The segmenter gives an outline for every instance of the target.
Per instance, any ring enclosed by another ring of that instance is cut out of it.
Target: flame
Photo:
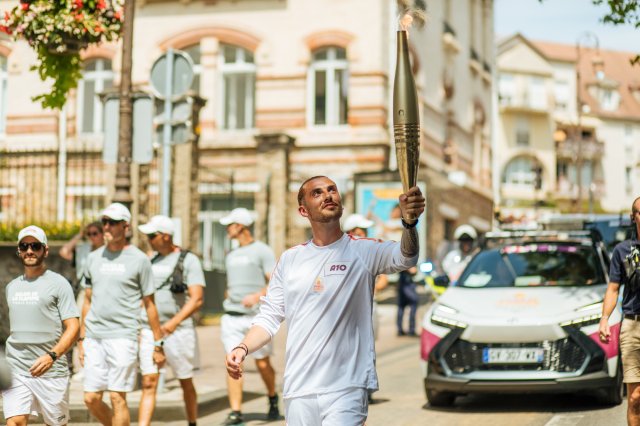
[[[398,31],[408,31],[414,24],[420,28],[426,23],[427,19],[427,15],[425,10],[416,8],[407,8],[398,16]]]
[[[411,27],[414,19],[413,17],[410,13],[406,13],[400,18],[399,22],[400,30],[403,31],[408,31],[410,27]]]

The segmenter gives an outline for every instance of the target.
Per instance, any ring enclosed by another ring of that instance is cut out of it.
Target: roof
[[[602,49],[598,50],[592,47],[582,46],[580,50],[580,59],[579,68],[581,79],[580,98],[590,107],[590,114],[606,117],[636,119],[640,119],[640,65],[632,65],[631,60],[636,57],[637,53]],[[541,41],[530,42],[550,61],[575,63],[578,57],[577,46],[573,45]],[[598,100],[593,97],[588,90],[595,85],[616,90],[620,96],[619,106],[616,110],[610,111],[602,109]],[[604,79],[598,79],[594,67],[594,59],[599,55],[603,62]],[[634,97],[633,91],[636,91],[636,97]]]

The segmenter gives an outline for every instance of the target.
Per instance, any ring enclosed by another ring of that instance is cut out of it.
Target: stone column
[[[198,115],[206,101],[198,96],[193,96],[192,126],[194,133],[194,137],[190,142],[173,146],[172,169],[172,197],[171,216],[180,218],[182,239],[180,247],[196,252],[198,251],[199,235],[198,213],[200,209],[200,200],[198,188],[199,180],[199,124]]]
[[[286,239],[289,227],[289,217],[293,207],[290,202],[289,192],[290,174],[289,153],[295,142],[294,138],[283,133],[261,134],[255,137],[257,144],[257,180],[260,186],[255,199],[255,208],[258,215],[254,229],[256,238],[270,245],[278,257],[286,248]]]

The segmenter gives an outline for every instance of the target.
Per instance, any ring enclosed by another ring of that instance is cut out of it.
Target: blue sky
[[[574,45],[579,37],[586,31],[590,31],[596,34],[603,49],[640,52],[640,29],[636,29],[629,25],[621,26],[615,26],[608,24],[603,24],[600,20],[607,10],[607,6],[594,6],[590,0],[545,0],[541,3],[537,0],[494,0],[495,26],[495,32],[498,37],[510,35],[519,32],[531,39],[565,43]]]

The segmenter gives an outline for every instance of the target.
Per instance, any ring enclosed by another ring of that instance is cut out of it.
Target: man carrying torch
[[[283,253],[271,276],[267,296],[263,297],[260,311],[243,340],[227,354],[226,362],[228,374],[235,379],[242,377],[244,359],[270,341],[278,330],[281,323],[286,319],[288,327],[283,395],[285,404],[285,418],[289,425],[326,426],[332,425],[361,426],[368,416],[367,392],[379,389],[375,366],[375,353],[371,309],[376,275],[409,269],[417,263],[419,248],[416,227],[417,219],[424,210],[425,202],[418,187],[412,187],[398,198],[405,226],[400,242],[354,238],[342,232],[339,220],[343,211],[340,194],[335,183],[326,176],[315,176],[302,183],[298,195],[298,213],[309,220],[312,231],[312,239]]]

